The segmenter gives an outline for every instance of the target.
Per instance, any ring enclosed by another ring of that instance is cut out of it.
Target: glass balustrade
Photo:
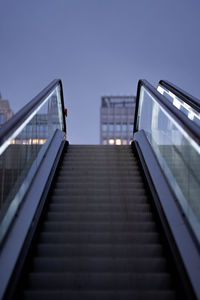
[[[147,137],[156,155],[160,165],[181,207],[199,242],[200,242],[200,163],[200,147],[182,127],[172,116],[167,109],[160,105],[152,94],[148,90],[146,87],[142,86],[140,92],[140,97],[139,101],[137,125],[139,130],[144,130]]]
[[[54,134],[57,129],[64,130],[64,123],[61,99],[61,89],[60,85],[56,85],[53,89],[33,110],[24,122],[17,128],[15,130],[0,147],[0,216],[0,241],[2,240],[7,230],[21,203],[24,196],[28,189],[49,144]]]

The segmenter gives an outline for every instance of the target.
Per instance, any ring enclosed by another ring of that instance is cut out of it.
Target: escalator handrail
[[[164,96],[158,92],[156,88],[151,85],[148,81],[143,79],[138,81],[137,93],[136,100],[136,105],[134,122],[134,126],[133,133],[138,132],[137,123],[138,110],[139,106],[140,94],[141,87],[144,86],[153,97],[159,104],[160,106],[164,108],[173,119],[186,131],[188,135],[192,137],[196,142],[199,146],[200,144],[200,133],[199,126],[197,125],[189,119],[188,118],[187,116],[174,106],[171,102],[167,101],[166,100],[165,96]]]
[[[158,84],[172,92],[173,94],[189,105],[198,112],[200,113],[200,100],[197,98],[191,95],[183,90],[172,83],[168,81],[164,80],[160,80]]]
[[[55,79],[45,88],[27,104],[17,113],[0,128],[0,146],[4,143],[7,138],[14,132],[15,132],[18,127],[23,124],[23,123],[28,117],[45,99],[55,88],[56,86],[60,86],[60,93],[62,106],[62,110],[63,122],[64,126],[63,131],[66,132],[66,127],[64,109],[64,99],[63,94],[62,81],[59,79]]]

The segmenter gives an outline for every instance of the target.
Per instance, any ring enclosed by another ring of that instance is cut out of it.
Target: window
[[[107,145],[107,140],[105,138],[103,141],[103,145]]]
[[[133,129],[133,124],[129,124],[129,131],[131,131],[132,133]]]
[[[127,131],[127,125],[128,124],[124,123],[122,125],[122,131]]]
[[[123,139],[123,145],[127,145],[127,140],[125,139]]]
[[[116,141],[116,145],[121,145],[121,139],[117,138]]]
[[[5,120],[5,116],[4,113],[0,113],[0,123],[1,125],[4,124]]]
[[[103,123],[105,124],[102,124],[102,129],[103,131],[107,131],[107,124]]]
[[[116,125],[116,131],[120,131],[121,129],[121,125],[122,124],[118,123]]]
[[[114,131],[114,125],[115,124],[111,123],[109,125],[109,131]]]
[[[109,143],[110,145],[114,145],[115,141],[114,139],[109,139]]]

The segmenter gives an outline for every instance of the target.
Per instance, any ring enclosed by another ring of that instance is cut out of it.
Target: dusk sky
[[[67,122],[68,138],[71,144],[99,144],[100,105],[101,96],[108,95],[136,95],[137,81],[143,77],[155,86],[160,79],[166,79],[176,84],[200,99],[200,84],[199,80],[200,66],[200,0],[82,0],[0,0],[0,91],[4,99],[8,99],[15,113],[29,101],[51,81],[56,78],[61,78],[63,82],[65,103],[68,110],[68,118]]]

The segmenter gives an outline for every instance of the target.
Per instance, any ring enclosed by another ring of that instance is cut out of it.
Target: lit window
[[[32,144],[38,144],[38,139],[32,139]]]
[[[114,145],[115,141],[114,139],[109,139],[109,143],[110,145]]]
[[[46,139],[39,139],[39,144],[44,144],[46,141]]]
[[[104,146],[105,145],[107,145],[107,140],[105,138],[103,141]]]
[[[121,139],[117,138],[116,141],[116,145],[121,145]]]
[[[123,145],[127,145],[127,140],[125,139],[123,139]]]

